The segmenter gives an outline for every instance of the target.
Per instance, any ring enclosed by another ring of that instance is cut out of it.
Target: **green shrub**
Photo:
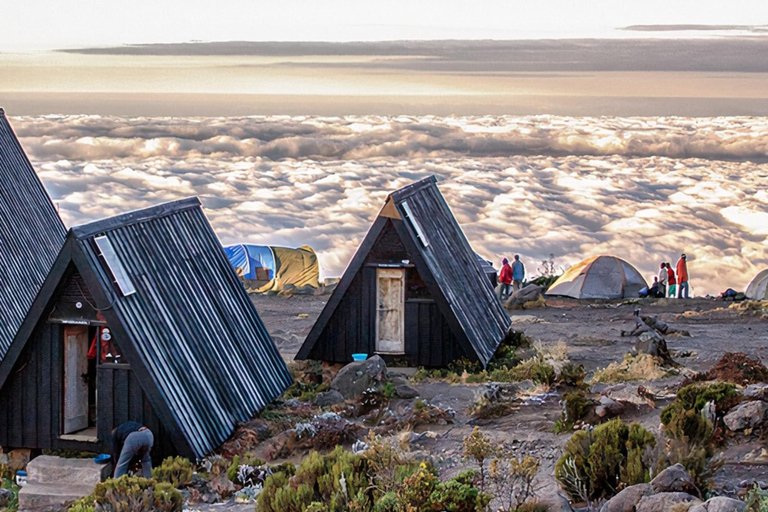
[[[418,383],[428,381],[445,381],[451,383],[458,383],[462,381],[460,375],[453,371],[444,368],[438,369],[426,369],[421,366],[409,380],[413,383]]]
[[[184,500],[182,495],[171,483],[157,483],[154,488],[154,498],[153,505],[158,512],[180,512],[183,508]]]
[[[69,506],[67,510],[69,512],[96,512],[96,508],[92,500],[93,496],[87,496],[76,501]]]
[[[171,484],[174,487],[184,487],[191,483],[194,472],[194,464],[187,459],[178,456],[176,457],[168,457],[164,459],[160,466],[153,469],[152,474],[153,479],[158,482]]]
[[[550,386],[555,382],[556,374],[554,367],[546,363],[539,357],[534,357],[522,362],[511,370],[511,374],[515,381],[526,380],[530,380],[536,383],[542,384]]]
[[[372,512],[406,512],[404,504],[396,492],[390,491],[381,496],[376,502],[373,507]]]
[[[472,478],[467,479],[467,475],[461,474],[456,477],[445,482],[440,482],[436,485],[429,498],[431,510],[439,510],[449,512],[478,512],[484,510],[491,501],[491,496],[482,492],[472,484]]]
[[[762,490],[756,483],[749,491],[747,495],[744,499],[746,503],[746,512],[768,512],[768,490]]]
[[[584,391],[578,390],[573,392],[567,393],[563,396],[564,404],[562,422],[565,428],[569,430],[572,429],[573,425],[587,416],[591,410],[594,404]]]
[[[93,493],[94,501],[98,509],[114,512],[141,512],[153,509],[154,501],[153,484],[152,480],[125,475],[117,479],[109,479],[98,484]]]
[[[660,462],[660,466],[681,463],[689,473],[699,489],[707,489],[709,480],[722,463],[712,459],[716,442],[713,435],[722,428],[720,424],[725,413],[740,400],[733,384],[717,383],[700,385],[694,384],[683,387],[678,391],[677,396],[660,414],[664,433],[669,439],[667,452]],[[716,415],[714,424],[706,418],[702,411],[708,402],[714,402]]]
[[[562,367],[558,376],[559,383],[565,386],[580,389],[584,388],[584,381],[586,377],[586,372],[583,365],[576,365],[572,363],[567,363]]]
[[[16,485],[12,477],[4,477],[0,479],[0,488],[5,489],[11,491],[12,495],[11,499],[9,501],[5,506],[3,510],[7,510],[12,511],[18,510],[18,496],[20,488],[18,485]],[[8,474],[12,473],[9,469]]]
[[[565,443],[563,456],[558,460],[555,469],[555,476],[565,491],[575,499],[591,500],[612,497],[621,485],[631,485],[648,481],[649,469],[643,461],[643,457],[646,447],[655,445],[655,437],[639,425],[634,424],[630,427],[617,418],[596,427],[591,431],[578,431]]]
[[[325,456],[313,451],[303,459],[294,476],[290,477],[283,473],[277,473],[268,477],[257,501],[257,510],[264,512],[302,512],[314,502],[320,502],[326,504],[330,512],[340,512],[347,509],[346,505],[359,491],[367,489],[368,483],[364,459],[359,455],[355,455],[340,446]]]
[[[152,480],[125,475],[117,479],[110,479],[97,485],[92,495],[88,496],[76,501],[68,508],[68,512],[142,512],[150,511],[165,512],[180,512],[183,507],[183,498],[180,492],[169,483],[157,483]]]
[[[416,463],[408,454],[373,436],[369,436],[369,449],[361,455],[352,454],[339,447],[325,456],[313,451],[305,458],[292,477],[283,472],[274,473],[267,478],[257,500],[256,511],[261,512],[296,512],[310,510],[321,512],[429,512],[440,510],[451,512],[474,512],[484,510],[490,499],[474,486],[474,472],[465,472],[446,482],[441,482],[432,466],[426,463]]]

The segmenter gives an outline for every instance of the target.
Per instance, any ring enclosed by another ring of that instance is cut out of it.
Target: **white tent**
[[[570,268],[559,278],[552,285],[547,291],[547,295],[567,296],[579,299],[616,299],[637,297],[640,290],[648,285],[638,270],[623,259],[608,255],[600,255],[586,259]]]
[[[747,287],[745,294],[749,299],[758,300],[768,300],[768,269],[764,269],[754,277]]]

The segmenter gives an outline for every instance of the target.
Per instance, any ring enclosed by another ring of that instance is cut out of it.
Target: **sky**
[[[763,0],[745,0],[730,2],[719,0],[595,0],[583,1],[561,0],[515,1],[415,0],[283,0],[279,1],[223,0],[214,2],[195,0],[134,0],[127,2],[87,0],[26,0],[3,4],[3,29],[0,33],[0,51],[12,51],[165,42],[241,40],[254,41],[360,41],[422,39],[522,39],[628,36],[615,29],[631,25],[678,24],[752,25],[768,24],[768,6]]]

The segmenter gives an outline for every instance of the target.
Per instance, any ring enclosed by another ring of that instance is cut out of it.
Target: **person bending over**
[[[154,441],[152,432],[146,427],[136,422],[128,421],[115,428],[112,433],[113,437],[113,454],[112,458],[115,463],[114,478],[119,478],[127,473],[132,461],[136,459],[140,460],[142,468],[142,474],[144,478],[151,478],[152,474],[152,467],[150,454]]]

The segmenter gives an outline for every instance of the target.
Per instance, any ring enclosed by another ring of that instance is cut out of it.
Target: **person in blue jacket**
[[[520,256],[516,254],[514,257],[514,261],[512,265],[513,283],[513,293],[518,291],[521,287],[523,281],[525,277],[525,268],[523,264],[520,260]]]

